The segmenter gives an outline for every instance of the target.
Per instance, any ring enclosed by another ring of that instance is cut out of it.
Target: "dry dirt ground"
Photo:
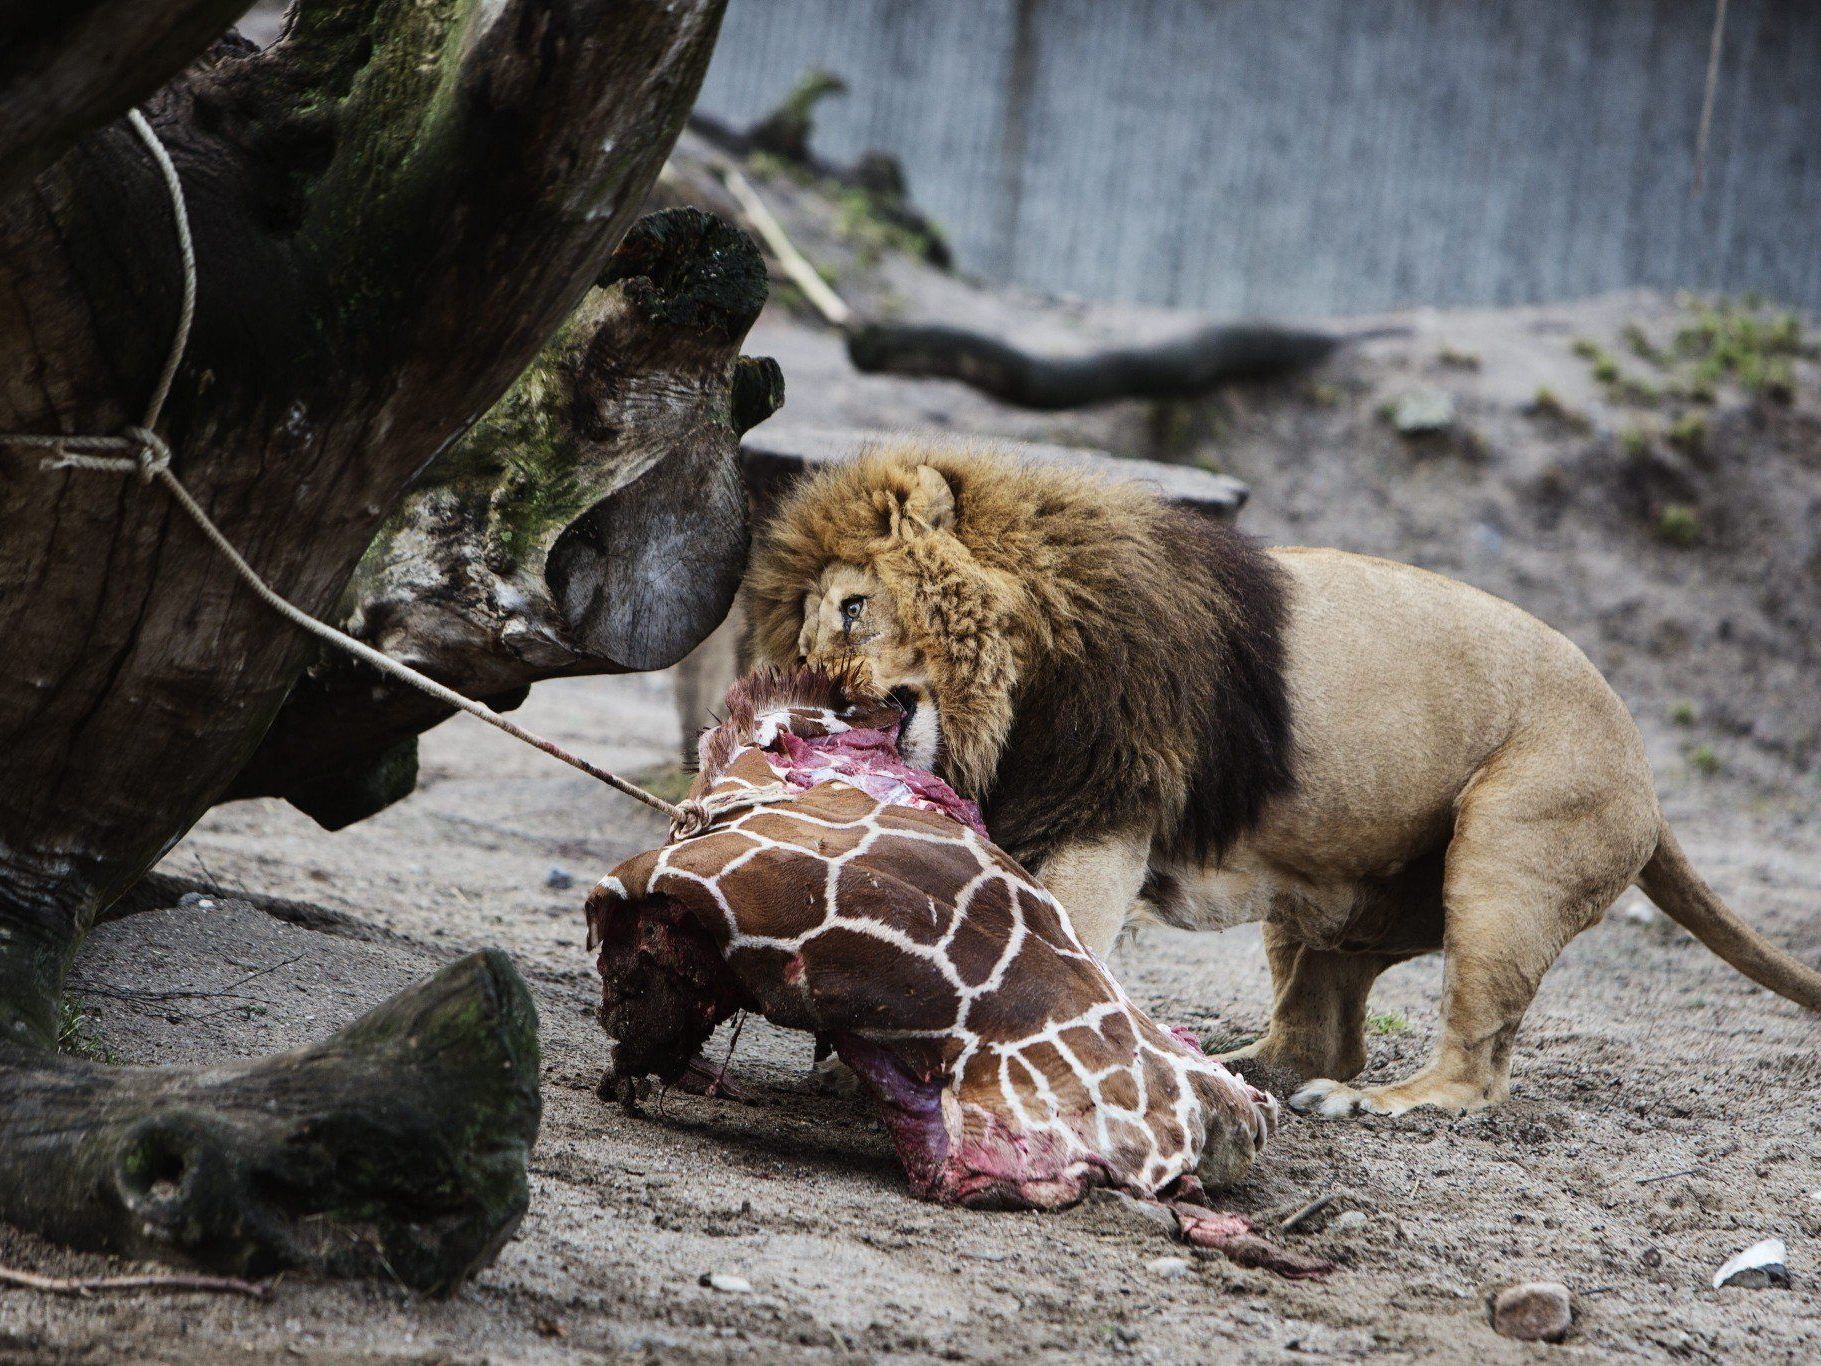
[[[660,833],[643,811],[465,720],[429,737],[423,790],[412,800],[335,836],[276,802],[218,810],[164,865],[224,890],[251,888],[343,910],[376,932],[368,940],[296,928],[228,900],[147,914],[97,930],[76,974],[86,1045],[128,1062],[191,1062],[277,1050],[330,1030],[437,963],[480,944],[505,946],[533,984],[542,1016],[546,1111],[528,1219],[496,1265],[448,1302],[423,1301],[386,1287],[281,1281],[272,1301],[138,1297],[75,1302],[0,1292],[0,1346],[11,1358],[541,1360],[620,1356],[677,1359],[1015,1358],[1274,1359],[1305,1354],[1514,1360],[1537,1356],[1793,1360],[1811,1358],[1821,1335],[1816,1248],[1821,1245],[1821,1028],[1745,982],[1680,934],[1615,915],[1577,941],[1548,979],[1523,1035],[1512,1102],[1484,1116],[1325,1124],[1291,1119],[1231,1206],[1268,1221],[1327,1191],[1365,1223],[1290,1236],[1341,1263],[1326,1284],[1292,1284],[1215,1259],[1168,1278],[1147,1265],[1180,1249],[1103,1207],[1050,1215],[969,1213],[911,1199],[880,1128],[858,1104],[811,1091],[809,1039],[749,1024],[734,1061],[757,1106],[676,1096],[634,1118],[592,1094],[606,1055],[578,910],[585,881]],[[1669,801],[1700,864],[1756,922],[1812,960],[1821,955],[1821,838],[1795,813],[1745,812],[1727,786],[1670,783]],[[1255,1032],[1266,1018],[1267,978],[1256,934],[1196,935],[1150,930],[1124,950],[1120,968],[1148,1009],[1216,1035]],[[666,758],[670,699],[658,678],[550,685],[526,707],[529,722],[614,764],[634,768]],[[1374,1078],[1413,1067],[1431,1039],[1440,965],[1428,960],[1391,972],[1375,994]],[[1560,1348],[1525,1348],[1493,1336],[1482,1301],[1489,1288],[1532,1275],[1564,1278],[1579,1297],[1574,1336]],[[1706,1278],[1724,1256],[1768,1234],[1789,1241],[1796,1289],[1712,1291]],[[100,1270],[105,1263],[4,1233],[4,1261],[57,1271]],[[746,1277],[753,1293],[726,1294],[698,1284],[711,1271]],[[577,888],[546,887],[553,866],[575,874]]]
[[[662,833],[647,812],[465,719],[427,736],[418,795],[334,836],[281,803],[243,803],[213,812],[163,865],[217,894],[99,928],[76,970],[80,1047],[129,1063],[192,1062],[270,1052],[323,1034],[453,955],[502,945],[533,984],[542,1016],[546,1111],[526,1223],[495,1265],[449,1301],[421,1301],[390,1287],[282,1280],[269,1304],[207,1297],[58,1300],[0,1290],[0,1357],[24,1360],[789,1358],[1271,1360],[1309,1355],[1495,1361],[1615,1358],[1794,1361],[1821,1356],[1821,1022],[1746,982],[1633,898],[1573,944],[1546,981],[1519,1042],[1512,1102],[1486,1115],[1320,1123],[1292,1119],[1229,1206],[1269,1223],[1324,1192],[1336,1201],[1292,1241],[1340,1263],[1328,1282],[1292,1284],[1213,1259],[1168,1276],[1150,1264],[1182,1250],[1099,1204],[1052,1215],[963,1213],[910,1199],[881,1129],[858,1103],[813,1091],[809,1039],[749,1024],[733,1063],[757,1105],[674,1096],[634,1117],[593,1095],[606,1055],[579,908],[591,880]],[[1812,363],[1792,404],[1765,403],[1723,385],[1697,449],[1668,433],[1694,406],[1599,380],[1586,341],[1664,388],[1683,373],[1630,356],[1622,339],[1634,324],[1665,346],[1700,310],[1674,300],[1631,297],[1499,314],[1411,315],[1307,377],[1184,405],[1117,404],[1086,413],[1016,414],[959,387],[853,376],[834,337],[783,305],[767,311],[748,349],[780,357],[791,387],[780,425],[893,426],[1020,436],[1216,464],[1254,486],[1245,522],[1267,538],[1385,553],[1457,574],[1535,610],[1582,643],[1635,709],[1684,844],[1733,905],[1806,962],[1821,962],[1821,686],[1821,428]],[[1114,965],[1157,1017],[1230,1041],[1262,1028],[1270,992],[1257,936],[1145,931]],[[981,320],[1024,309],[1038,333],[1127,326],[1113,311],[1006,300],[889,255],[860,273],[830,222],[779,187],[780,213],[853,297]],[[667,681],[653,677],[543,684],[521,714],[528,723],[626,772],[669,762],[676,742]],[[1374,992],[1371,1080],[1412,1070],[1432,1041],[1441,964],[1428,959],[1391,971]],[[1563,1279],[1576,1292],[1576,1326],[1565,1345],[1524,1347],[1493,1335],[1486,1294],[1530,1276]],[[1788,1241],[1793,1290],[1712,1290],[1709,1275],[1730,1254],[1767,1235]],[[335,933],[300,929],[231,899],[241,890],[329,906],[353,920]],[[109,1267],[0,1229],[0,1261],[59,1273]],[[1388,415],[1403,398],[1440,393],[1455,410],[1445,431],[1405,437]],[[750,1294],[702,1285],[716,1271],[745,1278]]]

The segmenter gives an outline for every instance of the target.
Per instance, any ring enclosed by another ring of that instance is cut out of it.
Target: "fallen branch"
[[[1286,1232],[1295,1230],[1317,1214],[1326,1209],[1337,1197],[1331,1192],[1316,1197],[1287,1217],[1279,1225],[1279,1231]]]
[[[1026,408],[1055,410],[1126,398],[1166,399],[1197,396],[1230,379],[1263,376],[1315,365],[1344,343],[1373,333],[1351,335],[1265,323],[1213,324],[1164,341],[1113,346],[1077,354],[1046,354],[1028,350],[1002,337],[942,323],[871,320],[858,317],[805,257],[747,178],[729,162],[714,167],[743,219],[785,273],[829,324],[845,331],[849,358],[861,372],[959,380],[1001,401]]]
[[[744,175],[730,164],[723,164],[715,170],[737,203],[742,216],[772,254],[785,272],[829,323],[837,327],[846,327],[853,316],[851,308],[827,283],[791,240],[780,223]]]
[[[84,1296],[94,1293],[145,1290],[236,1294],[262,1300],[270,1299],[271,1282],[254,1282],[228,1277],[176,1274],[143,1274],[91,1277],[55,1277],[18,1269],[0,1266],[0,1283],[53,1294]]]
[[[1261,323],[1215,324],[1163,342],[1120,345],[1078,354],[1052,355],[1030,351],[1002,338],[948,324],[864,322],[847,330],[849,359],[863,372],[958,380],[1004,402],[1033,409],[1064,409],[1124,398],[1164,399],[1197,396],[1230,379],[1265,375],[1312,366],[1349,339],[1333,333]]]

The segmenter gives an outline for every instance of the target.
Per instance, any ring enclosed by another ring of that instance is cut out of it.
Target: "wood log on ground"
[[[0,448],[0,603],[0,756],[0,1216],[57,1239],[230,1270],[279,1265],[364,1273],[382,1265],[409,1285],[444,1289],[491,1255],[525,1209],[524,1155],[538,1124],[533,1016],[521,982],[497,955],[459,965],[315,1049],[226,1072],[106,1071],[55,1053],[60,986],[84,930],[225,792],[253,753],[314,647],[254,596],[162,490],[116,474],[42,470],[37,452]],[[327,614],[411,481],[497,401],[600,276],[650,188],[698,89],[721,18],[721,0],[301,0],[271,48],[222,40],[159,92],[146,111],[180,173],[194,229],[200,284],[195,330],[160,425],[182,482],[269,584],[306,612]],[[0,71],[6,110],[67,110],[5,147],[11,167],[42,168],[0,202],[0,432],[116,433],[139,416],[171,342],[181,286],[167,187],[121,116],[182,36],[196,53],[208,35],[197,0],[104,1],[66,8],[80,21],[134,12],[101,43],[86,22],[44,23],[29,66]],[[18,31],[46,8],[4,5],[0,35]]]
[[[1260,377],[1307,368],[1326,358],[1347,339],[1330,332],[1266,323],[1213,324],[1161,340],[1066,353],[1038,352],[1006,338],[963,327],[928,322],[856,320],[846,328],[847,354],[861,372],[959,380],[1003,402],[1036,410],[1066,409],[1119,399],[1172,399],[1198,396],[1232,379]]]

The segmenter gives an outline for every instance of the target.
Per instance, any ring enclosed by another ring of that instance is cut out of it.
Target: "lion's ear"
[[[904,498],[904,512],[906,519],[923,529],[934,530],[951,530],[955,521],[955,502],[952,488],[940,472],[931,465],[918,465],[916,472],[916,485]]]

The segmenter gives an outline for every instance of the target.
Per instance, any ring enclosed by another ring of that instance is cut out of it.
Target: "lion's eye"
[[[845,598],[840,605],[840,610],[843,621],[849,625],[858,622],[864,609],[866,598],[856,595]]]

